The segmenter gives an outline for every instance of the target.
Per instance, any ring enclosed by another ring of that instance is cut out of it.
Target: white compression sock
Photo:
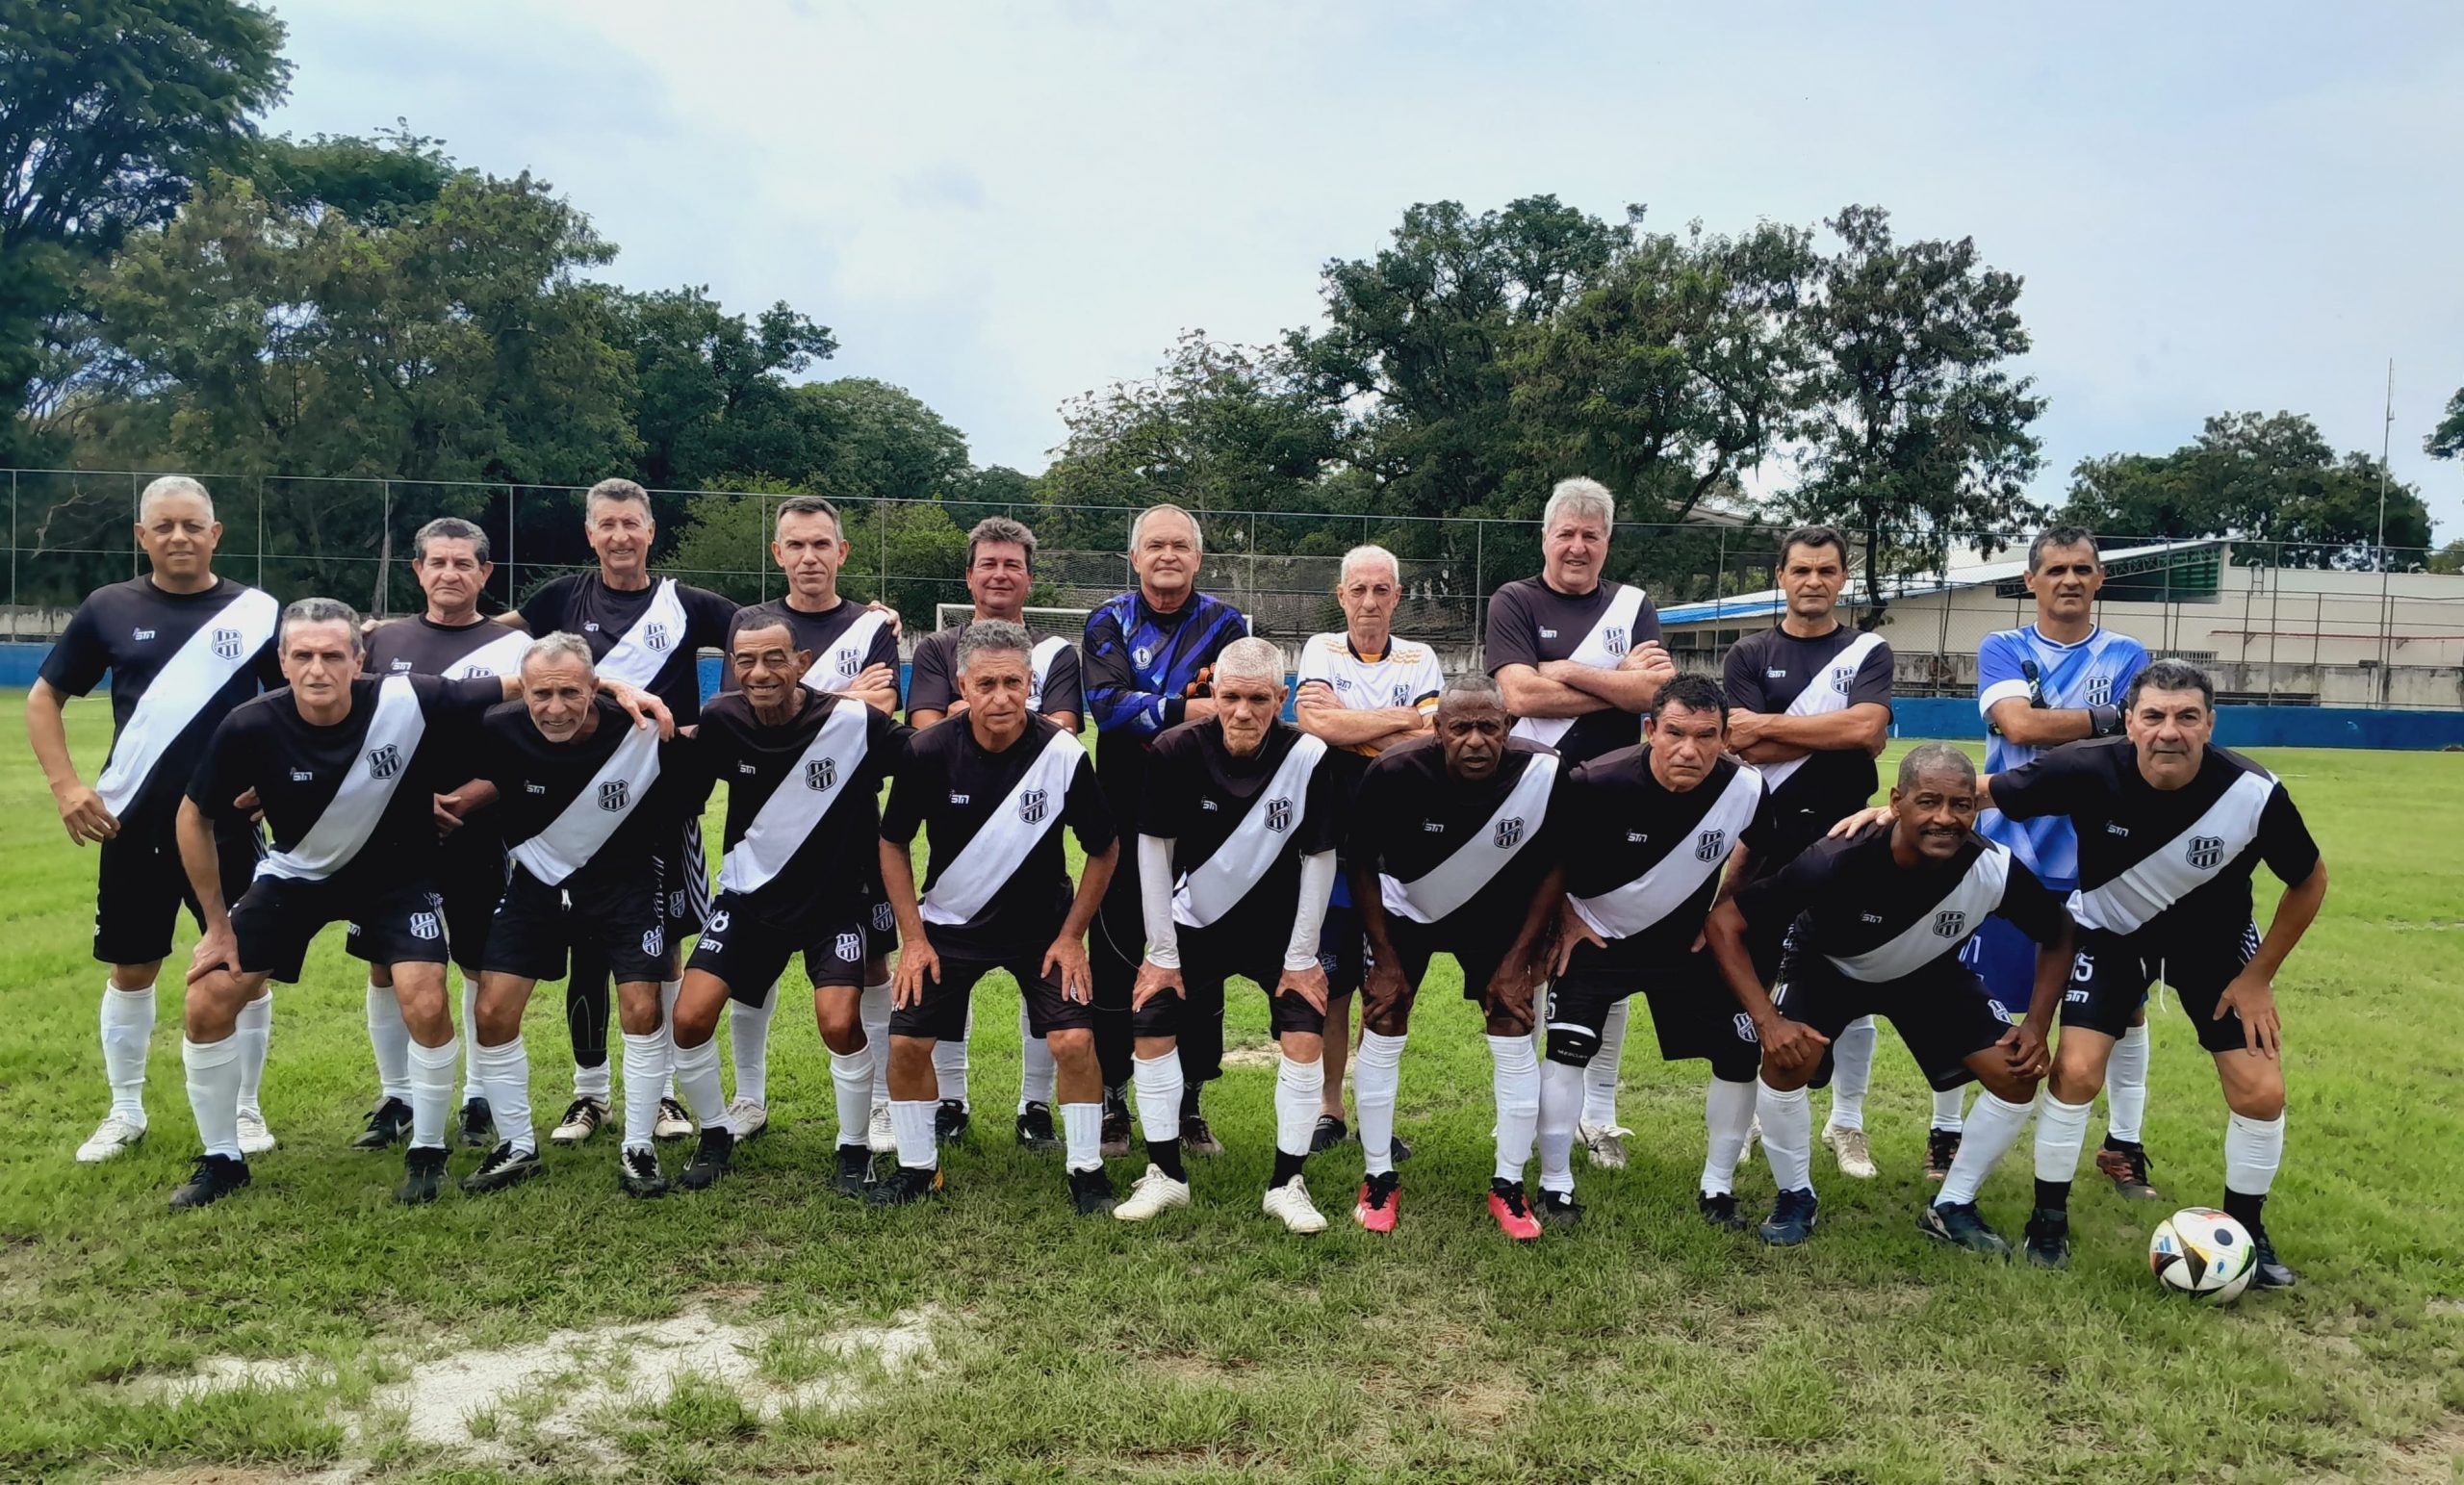
[[[723,1129],[732,1135],[734,1128],[723,1094],[715,1035],[693,1047],[676,1046],[671,1053],[671,1068],[675,1083],[700,1129]]]
[[[1280,1059],[1274,1095],[1276,1121],[1276,1147],[1280,1154],[1304,1156],[1310,1151],[1315,1123],[1323,1092],[1323,1061],[1297,1062],[1287,1055]]]
[[[830,1053],[830,1063],[837,1118],[837,1145],[868,1148],[868,1129],[874,1081],[874,1063],[879,1053],[876,1047],[868,1045],[852,1053]]]
[[[2075,1178],[2086,1127],[2093,1103],[2069,1104],[2061,1101],[2048,1086],[2040,1091],[2039,1119],[2035,1142],[2035,1176],[2037,1180],[2069,1183]]]
[[[1732,1194],[1734,1173],[1744,1152],[1748,1132],[1756,1114],[1758,1083],[1752,1080],[1730,1082],[1715,1077],[1708,1082],[1706,1096],[1707,1156],[1699,1188],[1704,1194]]]
[[[472,1056],[477,1048],[476,1010],[477,983],[474,978],[464,975],[460,978],[462,1016],[455,1026],[464,1039],[464,1050],[462,1102],[466,1104],[484,1095]]]
[[[669,1074],[670,1044],[665,1027],[644,1034],[623,1033],[624,1094],[622,1100],[623,1137],[622,1149],[654,1148],[659,1093]]]
[[[1930,1128],[1937,1131],[1959,1133],[1964,1129],[1964,1089],[1960,1088],[1935,1091]]]
[[[268,1055],[273,994],[270,982],[262,989],[258,998],[242,1006],[237,1017],[235,1037],[241,1048],[240,1107],[244,1110],[261,1113],[261,1089]]]
[[[475,1033],[470,1038],[469,1064],[479,1075],[481,1093],[489,1102],[492,1117],[500,1138],[520,1152],[535,1153],[537,1145],[529,1101],[529,1067],[526,1045],[518,1033],[512,1040],[495,1047],[479,1046]]]
[[[892,1100],[889,1106],[896,1140],[896,1157],[901,1166],[927,1169],[937,1167],[937,1150],[934,1128],[934,1121],[937,1105],[933,1099],[919,1100]]]
[[[1812,1189],[1810,1174],[1811,1125],[1810,1101],[1805,1088],[1781,1092],[1758,1081],[1757,1107],[1765,1157],[1772,1171],[1775,1185],[1782,1191]]]
[[[729,1005],[729,1032],[736,1098],[766,1107],[766,1044],[773,1017],[779,1004],[780,986],[775,982],[762,1005],[757,1008],[731,998]]]
[[[1585,1113],[1586,1069],[1545,1059],[1540,1065],[1541,1081],[1537,1141],[1540,1164],[1540,1189],[1571,1195],[1575,1188],[1570,1157],[1577,1124]]]
[[[1493,1062],[1493,1091],[1497,1121],[1495,1175],[1498,1179],[1520,1182],[1532,1154],[1536,1131],[1541,1078],[1530,1037],[1486,1037]]]
[[[238,1140],[239,1047],[235,1037],[212,1043],[199,1043],[183,1038],[182,1054],[189,1098],[205,1154],[243,1159]]]
[[[2127,1028],[2110,1053],[2106,1075],[2110,1139],[2126,1143],[2139,1143],[2147,1095],[2147,1075],[2150,1053],[2148,1026],[2142,1024]]]
[[[412,1148],[443,1148],[445,1130],[450,1114],[455,1073],[461,1055],[459,1037],[450,1037],[439,1047],[425,1047],[414,1041],[410,1050],[412,1131],[409,1142]]]
[[[410,1035],[400,1013],[398,1000],[393,987],[371,983],[367,986],[366,1018],[370,1041],[379,1078],[381,1097],[410,1102]]]
[[[1153,1059],[1133,1056],[1133,1078],[1140,1127],[1147,1142],[1168,1142],[1179,1139],[1181,1106],[1185,1091],[1185,1079],[1176,1048]]]
[[[1861,1130],[1863,1108],[1870,1082],[1872,1063],[1879,1035],[1873,1017],[1863,1017],[1850,1023],[1833,1042],[1835,1071],[1832,1086],[1832,1104],[1826,1127]]]
[[[113,1113],[141,1125],[145,1123],[142,1095],[150,1036],[156,1020],[156,994],[152,986],[137,990],[122,989],[108,980],[100,1008],[100,1037]]]
[[[610,1101],[612,1094],[612,1063],[603,1061],[599,1065],[586,1067],[578,1063],[574,1065],[573,1084],[575,1098],[593,1098],[603,1104]]]
[[[933,1056],[933,1063],[937,1077],[937,1096],[942,1102],[956,1101],[971,1109],[968,1093],[968,1043],[972,1037],[974,1017],[973,1000],[970,996],[961,1039],[937,1041]]]
[[[1399,1082],[1399,1062],[1407,1037],[1391,1037],[1364,1030],[1350,1067],[1354,1096],[1354,1109],[1368,1174],[1386,1174],[1393,1170],[1392,1142]]]
[[[674,1047],[673,1033],[676,1008],[680,998],[681,979],[660,982],[661,1023],[659,1034],[667,1039],[668,1052],[660,1087],[660,1096],[664,1099],[676,1098],[674,1076]]]
[[[1053,1102],[1057,1070],[1055,1061],[1045,1040],[1033,1034],[1028,1011],[1022,998],[1019,1014],[1021,1056],[1021,1090],[1017,1114],[1024,1114],[1029,1102],[1039,1102],[1048,1106]]]
[[[1989,1090],[1981,1088],[1958,1152],[1934,1201],[1937,1207],[1973,1203],[1985,1178],[2016,1141],[2036,1105],[2009,1102]]]
[[[889,1079],[889,1027],[893,1011],[892,985],[886,981],[878,985],[865,986],[860,991],[859,1012],[867,1041],[875,1050],[874,1080],[871,1102],[876,1105],[890,1103]]]
[[[2254,1196],[2268,1195],[2281,1163],[2286,1128],[2285,1114],[2281,1113],[2272,1120],[2258,1120],[2237,1114],[2230,1114],[2224,1141],[2225,1189],[2231,1192]]]
[[[1077,1172],[1101,1168],[1101,1127],[1103,1105],[1099,1102],[1068,1103],[1060,1106],[1065,1142],[1065,1159],[1066,1171]]]
[[[1596,1051],[1583,1070],[1583,1094],[1579,1123],[1604,1128],[1618,1128],[1617,1102],[1623,1047],[1627,1038],[1631,998],[1615,1001],[1605,1016]]]

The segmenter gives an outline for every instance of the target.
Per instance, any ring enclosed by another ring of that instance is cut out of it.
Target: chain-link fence
[[[2213,667],[2226,698],[2259,704],[2464,708],[2464,576],[2431,572],[2432,552],[2366,546],[2287,548],[2234,539],[2132,539],[2102,532],[2108,575],[2098,616],[2105,625]],[[217,568],[286,599],[322,593],[375,614],[417,613],[423,602],[409,565],[413,532],[436,516],[462,516],[487,532],[496,565],[484,607],[505,608],[552,576],[591,568],[578,489],[331,477],[204,476],[224,527]],[[1394,631],[1437,646],[1450,669],[1477,664],[1491,592],[1540,568],[1536,522],[1201,509],[1206,550],[1203,586],[1242,607],[1258,633],[1290,645],[1344,623],[1332,596],[1343,552],[1373,541],[1399,554],[1405,591]],[[912,637],[933,627],[937,605],[967,602],[962,568],[966,530],[987,515],[1013,516],[1039,532],[1034,604],[1089,608],[1132,583],[1124,550],[1134,509],[949,500],[843,501],[849,554],[841,591],[896,606]],[[1857,571],[1848,598],[1865,623],[1879,606],[1906,695],[1973,694],[1977,645],[1987,631],[2028,624],[2034,604],[2023,583],[2024,537],[1955,539],[1944,553],[1884,552],[1879,579],[1867,578],[1861,537],[1850,532]],[[53,639],[87,592],[143,571],[132,530],[135,503],[149,473],[8,471],[7,638],[36,644]],[[1661,611],[1667,642],[1686,665],[1714,666],[1735,638],[1777,620],[1774,527],[1729,522],[1617,526],[1608,576],[1645,586]],[[654,490],[655,570],[746,602],[781,596],[785,584],[767,548],[780,495]]]

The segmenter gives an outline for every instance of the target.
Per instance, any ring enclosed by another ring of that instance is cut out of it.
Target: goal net
[[[1022,610],[1022,622],[1034,637],[1059,636],[1074,644],[1082,640],[1090,608],[1030,605]],[[944,603],[936,604],[935,625],[936,630],[951,630],[963,627],[973,615],[972,603]]]

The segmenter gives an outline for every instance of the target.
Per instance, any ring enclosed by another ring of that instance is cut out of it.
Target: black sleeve
[[[1991,806],[2008,817],[2020,820],[2068,813],[2092,767],[2081,750],[2055,747],[2016,768],[1990,776]]]
[[[1994,913],[2014,925],[2039,945],[2052,945],[2069,919],[2062,899],[2049,889],[2015,856],[2010,859],[2004,894]]]
[[[1646,593],[1641,598],[1632,631],[1631,640],[1637,644],[1647,641],[1659,641],[1663,637],[1656,603]]]
[[[101,621],[94,616],[94,602],[82,603],[39,666],[39,677],[57,692],[68,696],[86,696],[99,683],[110,668],[110,655],[101,639]]]
[[[1484,644],[1487,671],[1493,676],[1509,664],[1538,665],[1534,628],[1525,604],[1521,588],[1510,583],[1496,590],[1489,602]]]
[[[696,649],[706,647],[724,649],[731,645],[732,625],[739,608],[733,601],[710,591],[679,584],[679,598],[686,615],[686,645]]]
[[[1116,838],[1116,823],[1099,783],[1091,755],[1082,752],[1065,795],[1064,818],[1087,855],[1098,855],[1113,845]]]
[[[2280,781],[2272,789],[2260,818],[2257,839],[2261,855],[2269,869],[2288,885],[2298,884],[2309,877],[2321,859],[2321,853],[2304,821]]]
[[[281,628],[278,621],[274,634],[262,648],[252,663],[252,667],[261,689],[266,690],[280,688],[288,683],[281,672],[279,644]]]
[[[689,820],[705,813],[719,779],[714,760],[720,750],[717,736],[705,731],[708,725],[706,714],[692,735],[680,734],[660,745],[661,773],[658,784],[677,812]]]
[[[882,817],[881,832],[883,839],[901,845],[910,844],[922,827],[929,804],[939,790],[940,766],[931,751],[918,747],[910,747],[898,769]]]
[[[1861,664],[1852,682],[1848,704],[1880,704],[1887,709],[1891,703],[1895,674],[1895,662],[1888,643],[1877,643]]]
[[[1804,851],[1778,873],[1761,878],[1739,892],[1733,901],[1749,924],[1784,926],[1790,923],[1822,895],[1835,854],[1818,846]]]
[[[1304,857],[1337,849],[1344,836],[1347,801],[1340,778],[1343,767],[1340,755],[1329,748],[1313,768],[1306,791],[1306,818],[1299,846]]]
[[[914,729],[877,709],[866,705],[868,734],[867,741],[867,762],[876,782],[896,777],[916,733]]]
[[[565,628],[570,598],[576,578],[569,576],[552,580],[531,594],[517,609],[528,631],[533,637],[541,637]]]
[[[450,679],[422,675],[406,676],[420,696],[424,711],[433,719],[450,726],[471,727],[490,709],[509,700],[504,694],[502,678],[481,677]]]
[[[911,722],[916,709],[928,709],[947,713],[956,699],[953,678],[950,672],[950,647],[937,642],[937,637],[918,645],[914,653],[906,704]]]
[[[1042,696],[1042,710],[1045,715],[1065,711],[1076,717],[1082,728],[1087,717],[1079,652],[1073,646],[1058,653],[1051,663]]]
[[[1190,736],[1174,731],[1160,738],[1149,755],[1141,779],[1137,820],[1133,823],[1136,832],[1167,839],[1177,839],[1189,828],[1187,816],[1196,792],[1191,785],[1190,776],[1194,754]]]
[[[875,664],[886,665],[891,673],[894,697],[893,709],[899,704],[895,696],[901,690],[898,674],[901,661],[898,639],[889,625],[885,624],[875,631],[873,642],[863,663],[868,667]]]
[[[1752,858],[1761,858],[1774,849],[1779,837],[1779,822],[1773,807],[1770,786],[1765,782],[1761,787],[1754,815],[1740,836]]]
[[[255,786],[253,764],[268,752],[255,738],[254,716],[244,707],[226,715],[214,731],[188,783],[187,796],[209,820],[228,821],[244,816],[232,801]]]
[[[1729,707],[1764,713],[1777,709],[1770,705],[1763,684],[1762,668],[1753,647],[1741,643],[1731,647],[1725,659],[1722,684],[1725,702]]]

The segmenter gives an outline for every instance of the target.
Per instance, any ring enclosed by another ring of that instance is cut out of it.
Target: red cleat
[[[1361,1187],[1354,1213],[1355,1218],[1365,1230],[1374,1233],[1390,1233],[1396,1229],[1399,1213],[1399,1175],[1391,1171],[1368,1176]]]
[[[1519,1242],[1537,1240],[1541,1232],[1541,1225],[1527,1204],[1522,1183],[1494,1179],[1488,1201],[1489,1212],[1502,1231],[1509,1238]]]

